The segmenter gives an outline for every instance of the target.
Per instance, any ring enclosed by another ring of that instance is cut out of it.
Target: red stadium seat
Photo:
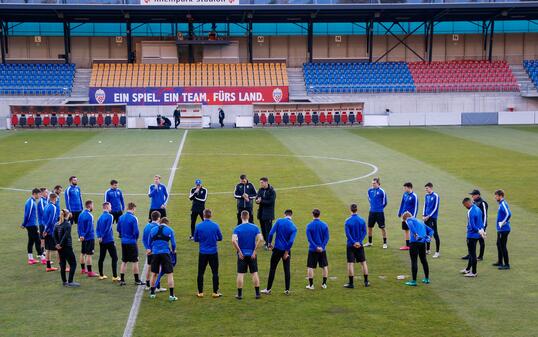
[[[80,114],[77,114],[74,116],[73,123],[76,127],[80,126],[81,122],[81,118]]]
[[[328,112],[327,113],[326,119],[327,123],[327,124],[331,125],[333,122],[333,116],[331,111],[330,111]]]
[[[97,123],[98,127],[102,127],[104,123],[104,118],[102,114],[100,112],[97,117]]]
[[[46,128],[47,127],[50,125],[50,117],[47,113],[47,115],[44,115],[43,120],[43,124]]]
[[[17,114],[12,114],[11,119],[11,125],[14,127],[19,125],[19,118]]]
[[[348,119],[347,112],[342,112],[341,115],[341,123],[345,125],[346,123],[347,125]]]
[[[112,124],[115,126],[113,127],[117,127],[119,124],[119,117],[117,113],[114,113],[113,117],[112,118]]]
[[[264,127],[267,123],[267,115],[265,113],[261,113],[260,118],[261,123]]]
[[[312,118],[311,113],[307,111],[305,115],[305,122],[308,126],[309,125],[312,123]]]
[[[290,121],[292,125],[295,125],[297,122],[297,117],[295,113],[293,111],[290,116]]]
[[[319,116],[319,120],[322,125],[326,123],[326,116],[324,112],[320,112]]]
[[[64,127],[66,123],[66,118],[64,114],[60,114],[59,118],[58,119],[58,123],[60,127]]]
[[[34,115],[30,114],[29,114],[27,118],[27,124],[29,127],[33,127],[35,123],[35,119]]]
[[[282,117],[280,113],[281,112],[277,112],[275,116],[275,122],[278,126],[279,125],[282,123]]]

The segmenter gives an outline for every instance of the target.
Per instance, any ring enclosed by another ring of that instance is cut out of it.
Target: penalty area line
[[[137,286],[133,301],[127,322],[124,330],[123,337],[132,337],[138,314],[143,294],[144,294],[144,287],[140,286]],[[171,191],[176,171],[180,161],[181,156],[185,142],[189,130],[185,130],[176,154],[175,160],[172,167],[167,185],[167,190]],[[147,266],[144,261],[144,267],[141,275],[146,275],[147,270]],[[171,195],[169,195],[170,200]]]

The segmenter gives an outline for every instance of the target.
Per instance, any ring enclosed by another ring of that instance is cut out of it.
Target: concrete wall
[[[72,60],[79,67],[85,68],[89,67],[93,59],[125,59],[127,52],[125,38],[122,43],[116,43],[114,37],[72,37]],[[276,58],[287,59],[289,67],[298,67],[307,60],[306,49],[307,40],[306,36],[264,36],[264,43],[258,43],[255,35],[253,45],[253,58]],[[480,59],[486,57],[486,53],[483,49],[482,35],[476,34],[460,35],[458,40],[454,41],[452,35],[435,35],[433,42],[433,60]],[[495,34],[493,54],[494,59],[505,59],[512,63],[519,63],[524,59],[538,59],[538,33],[515,33],[513,34]],[[334,35],[314,36],[313,58],[366,58],[366,39],[363,35],[343,36],[341,42],[336,42]],[[63,53],[63,37],[42,37],[42,42],[38,44],[34,42],[33,37],[9,37],[9,58],[21,59],[55,59],[58,55]],[[384,55],[390,48],[397,44],[397,40],[391,36],[376,36],[373,43],[373,55],[375,60],[381,57],[381,61],[419,61],[419,57],[403,45],[399,45],[388,54]],[[409,37],[406,42],[418,55],[425,57],[423,36],[418,35]],[[246,38],[234,38],[239,44],[239,62],[247,62],[247,43]],[[141,37],[133,38],[138,63],[140,60],[141,52],[140,41],[159,40],[161,38]],[[203,57],[203,48],[196,48],[195,52],[197,61],[201,61]],[[180,61],[187,60],[184,54]]]

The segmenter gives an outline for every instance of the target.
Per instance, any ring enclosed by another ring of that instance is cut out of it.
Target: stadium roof
[[[140,23],[185,22],[191,16],[194,22],[238,23],[250,21],[262,23],[293,22],[306,22],[310,20],[317,22],[365,22],[371,20],[386,22],[391,22],[453,21],[512,20],[531,20],[538,19],[538,2],[524,2],[463,3],[443,4],[362,4],[268,5],[204,6],[159,6],[137,5],[110,5],[96,4],[92,5],[72,4],[0,4],[0,17],[3,21],[18,22],[123,22],[128,21]]]

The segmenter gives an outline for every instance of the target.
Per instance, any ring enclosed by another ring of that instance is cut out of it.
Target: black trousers
[[[238,207],[237,212],[237,223],[238,225],[242,223],[241,214],[241,212],[245,210],[249,212],[249,222],[252,223],[254,222],[253,216],[253,212],[252,208],[250,208]]]
[[[219,123],[221,128],[225,127],[224,126],[223,119],[219,118]]]
[[[98,263],[99,273],[101,276],[104,275],[103,268],[104,261],[108,252],[112,260],[112,265],[111,263],[112,269],[113,277],[117,277],[117,269],[118,257],[116,248],[114,242],[109,242],[111,243],[100,243],[100,253]]]
[[[212,254],[201,254],[200,252],[198,263],[198,273],[197,280],[198,292],[203,294],[203,288],[204,274],[208,263],[212,271],[213,291],[215,293],[217,293],[219,289],[219,277],[218,273],[219,265],[218,253]]]
[[[265,245],[267,245],[267,239],[269,234],[272,227],[272,220],[260,220],[260,225],[263,238],[265,242]]]
[[[417,278],[418,268],[418,259],[419,257],[424,271],[425,278],[429,278],[429,266],[427,261],[426,252],[426,244],[421,242],[411,242],[409,252],[411,260],[412,277],[415,282]]]
[[[58,250],[60,261],[60,274],[63,283],[67,282],[72,283],[74,277],[76,269],[76,259],[75,255],[71,246],[62,247],[62,249]],[[70,271],[69,272],[69,279],[66,278],[66,265],[69,264]]]
[[[498,262],[502,265],[509,265],[509,258],[508,254],[507,245],[508,236],[511,232],[497,232],[497,242],[496,242],[498,254]]]
[[[468,260],[467,270],[471,270],[473,274],[477,274],[477,260],[476,249],[477,243],[480,239],[468,238],[467,239],[467,243],[469,259]]]
[[[426,225],[432,229],[433,229],[434,233],[434,237],[436,246],[436,252],[439,252],[440,248],[440,239],[438,234],[437,223],[437,219],[429,218],[425,223]],[[430,249],[430,242],[427,242],[427,247],[426,247],[429,252]]]
[[[196,210],[191,210],[191,236],[194,236],[195,226],[198,215],[203,222],[203,210],[198,211]]]
[[[478,258],[483,259],[484,254],[485,250],[485,240],[483,238],[479,238],[478,240],[479,244],[479,253]]]
[[[281,259],[282,259],[283,263],[284,272],[285,280],[285,290],[290,290],[290,282],[291,276],[290,267],[291,253],[288,258],[284,260],[283,258],[285,251],[274,248],[272,252],[270,263],[270,269],[268,278],[267,289],[271,289],[273,284],[274,279],[276,270]]]
[[[27,253],[32,254],[34,244],[35,246],[36,254],[38,255],[42,255],[43,251],[41,247],[41,243],[38,231],[38,227],[36,226],[29,226],[31,227],[26,227],[28,236],[27,249]]]
[[[174,117],[175,128],[177,128],[180,124],[180,118],[178,117]]]

